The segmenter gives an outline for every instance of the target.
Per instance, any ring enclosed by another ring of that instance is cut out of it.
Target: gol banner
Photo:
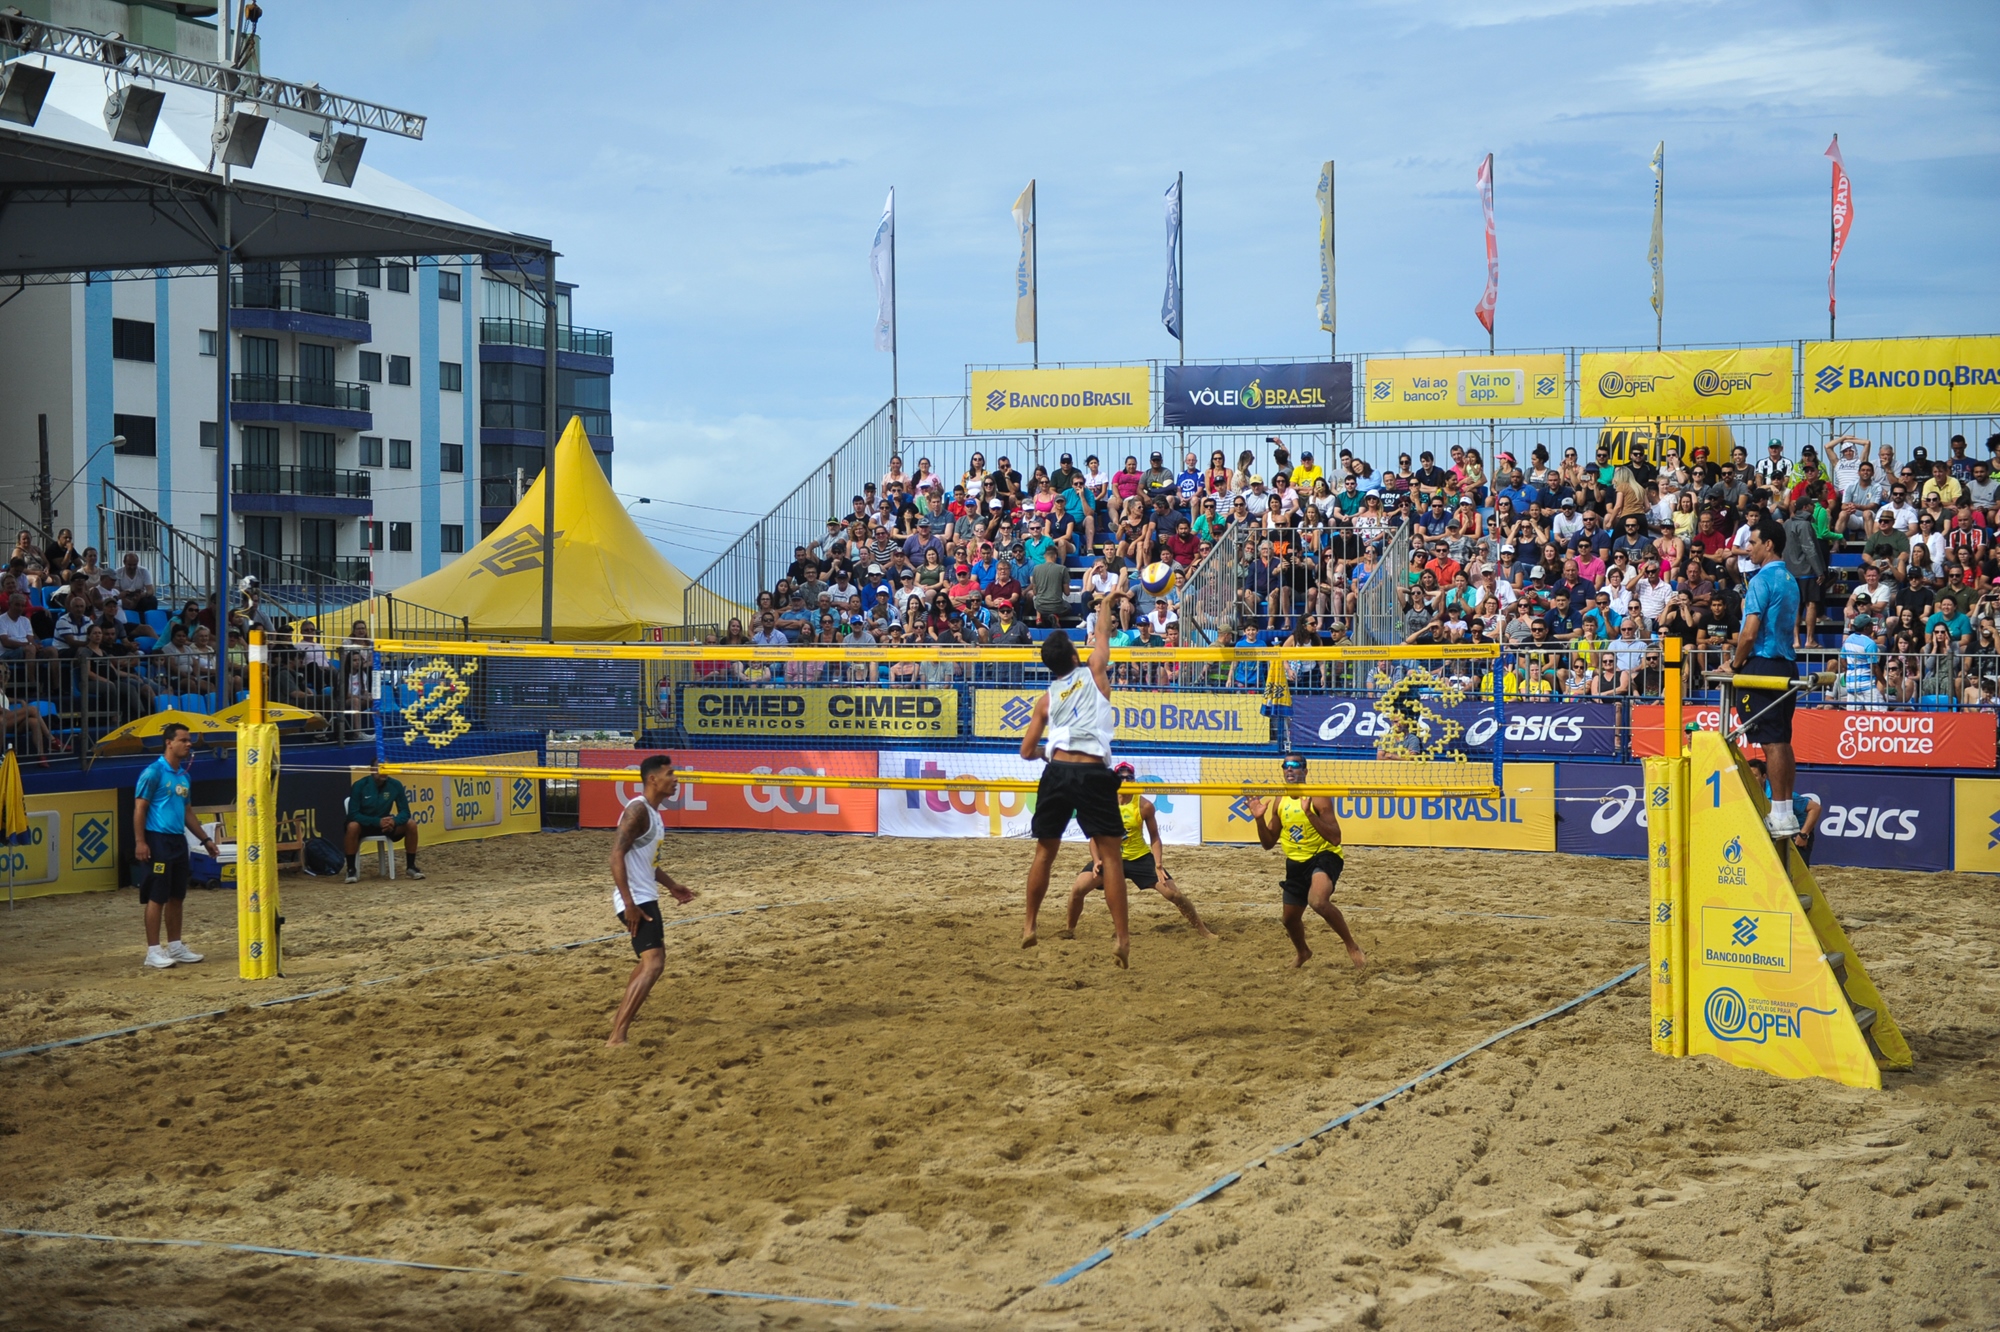
[[[1579,414],[1586,417],[1708,417],[1730,415],[1790,413],[1793,406],[1793,348],[1787,347],[1700,351],[1585,353],[1580,358]]]
[[[717,687],[684,685],[681,702],[682,727],[697,735],[803,737],[952,737],[959,732],[959,697],[953,688],[801,688]]]
[[[1002,430],[1104,426],[1144,427],[1151,423],[1150,374],[1145,366],[1114,366],[1110,367],[982,371],[972,372],[970,390],[971,430]]]
[[[1804,410],[1810,416],[1938,415],[2000,412],[2000,336],[1820,342],[1806,344],[1804,370]]]
[[[279,974],[277,919],[279,908],[276,858],[276,801],[279,742],[277,725],[264,723],[241,726],[237,736],[237,868],[239,977],[246,980],[269,978]]]
[[[1231,745],[1261,745],[1270,742],[1270,722],[1262,713],[1262,697],[1255,694],[1114,689],[1111,700],[1116,719],[1115,740],[1126,743],[1163,741]],[[996,688],[975,691],[974,734],[982,738],[1017,739],[1025,729],[1041,690]]]
[[[1545,763],[1505,764],[1504,796],[1353,796],[1334,799],[1335,812],[1347,845],[1490,850],[1551,851],[1555,849],[1554,764]],[[1249,797],[1202,796],[1202,839],[1204,843],[1255,843],[1257,839]],[[1280,759],[1261,762],[1241,759],[1203,759],[1203,781],[1280,782]]]
[[[1374,421],[1559,418],[1567,415],[1565,356],[1559,353],[1491,357],[1368,358],[1365,365],[1365,418]]]

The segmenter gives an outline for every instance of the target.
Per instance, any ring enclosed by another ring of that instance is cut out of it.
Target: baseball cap
[[[878,563],[871,563],[867,568],[867,572],[871,574],[881,574],[884,568]]]
[[[1253,486],[1261,486],[1265,484],[1264,478],[1260,475],[1253,474],[1250,478],[1249,484]]]
[[[1567,508],[1575,508],[1575,501],[1573,497],[1564,497],[1561,501],[1561,506]]]
[[[1865,632],[1872,628],[1874,621],[1870,615],[1863,613],[1855,616],[1851,622],[1851,629],[1856,632]]]
[[[1150,456],[1153,461],[1158,462],[1163,460],[1163,454],[1158,451],[1153,451]]]
[[[1782,440],[1776,438],[1769,440],[1768,447],[1774,449],[1782,450],[1784,446]]]
[[[997,498],[989,501],[989,508],[997,510],[1003,508],[1003,502]]]
[[[1301,453],[1301,460],[1309,462],[1315,458],[1313,452],[1308,450]]]
[[[970,573],[971,569],[970,565],[962,562],[955,566],[955,571],[962,574]]]
[[[1073,462],[1073,457],[1070,453],[1065,453],[1060,456],[1060,463],[1069,464]]]
[[[1513,553],[1516,547],[1510,543],[1505,543],[1500,547],[1501,553]]]

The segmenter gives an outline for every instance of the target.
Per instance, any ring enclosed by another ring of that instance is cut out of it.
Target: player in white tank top
[[[674,794],[678,785],[671,760],[664,755],[652,755],[640,765],[641,794],[627,804],[619,820],[610,859],[614,910],[630,936],[638,960],[617,1010],[607,1046],[627,1044],[629,1026],[664,968],[663,923],[658,902],[660,888],[684,906],[698,895],[679,883],[655,862],[665,830],[657,808]]]
[[[1023,949],[1037,946],[1036,922],[1062,838],[1073,818],[1092,842],[1096,861],[1104,866],[1104,894],[1114,922],[1114,959],[1121,968],[1127,965],[1130,944],[1121,846],[1125,832],[1117,800],[1120,779],[1110,766],[1116,716],[1108,673],[1113,599],[1124,596],[1130,570],[1121,570],[1114,588],[1101,599],[1093,622],[1097,631],[1086,663],[1079,662],[1068,636],[1060,630],[1042,644],[1042,659],[1054,678],[1042,698],[1036,702],[1020,746],[1022,759],[1046,759],[1030,831],[1037,844],[1027,879]]]

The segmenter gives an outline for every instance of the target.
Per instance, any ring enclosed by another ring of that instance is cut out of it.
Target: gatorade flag
[[[1832,161],[1831,216],[1831,247],[1829,267],[1829,314],[1835,313],[1835,276],[1837,265],[1850,231],[1853,218],[1850,181],[1845,169],[1836,134],[1825,155]]]
[[[1487,280],[1484,294],[1475,309],[1475,314],[1489,335],[1493,334],[1498,282],[1497,244],[1494,216],[1493,193],[1493,155],[1489,154],[1479,167],[1477,180],[1484,214],[1487,267]]]

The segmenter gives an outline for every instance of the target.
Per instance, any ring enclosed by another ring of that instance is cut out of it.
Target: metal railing
[[[311,379],[288,375],[234,374],[231,378],[231,396],[233,402],[255,404],[280,404],[322,407],[365,412],[370,410],[370,391],[367,384],[343,381]]]
[[[493,401],[482,401],[481,406],[481,423],[484,428],[522,430],[540,432],[545,428],[543,404]],[[608,437],[612,432],[612,413],[561,405],[558,418],[566,423],[573,416],[580,418],[587,435]]]
[[[844,518],[851,510],[850,498],[885,472],[892,449],[892,404],[887,403],[763,518],[712,562],[684,595],[684,620],[689,623],[724,624],[756,604],[757,592],[768,589],[791,562],[795,547],[816,545],[826,536],[826,520]]]
[[[1248,524],[1233,524],[1223,532],[1181,580],[1180,606],[1182,642],[1204,644],[1212,632],[1220,642],[1231,642],[1237,621],[1238,581],[1243,546],[1248,534]]]
[[[370,320],[369,297],[358,290],[302,284],[294,278],[232,278],[231,305],[238,308],[270,309],[322,315],[363,322]]]
[[[520,495],[515,477],[482,477],[479,482],[479,502],[482,507],[502,507],[510,509],[519,503]]]
[[[137,551],[152,574],[162,602],[207,598],[214,590],[214,544],[211,538],[185,532],[162,520],[159,515],[109,480],[102,480],[98,515],[106,546],[104,563],[116,568],[126,551]]]
[[[1355,618],[1355,638],[1358,643],[1374,646],[1393,644],[1397,641],[1396,626],[1399,611],[1397,591],[1405,585],[1411,550],[1411,528],[1406,523],[1390,528],[1378,566],[1359,594]]]
[[[291,495],[362,499],[371,498],[371,474],[367,472],[287,465],[253,464],[232,465],[232,492],[241,495]]]
[[[481,317],[479,322],[480,339],[483,343],[541,350],[545,348],[545,325],[539,321]],[[609,358],[613,356],[613,335],[610,331],[557,325],[558,351]]]

